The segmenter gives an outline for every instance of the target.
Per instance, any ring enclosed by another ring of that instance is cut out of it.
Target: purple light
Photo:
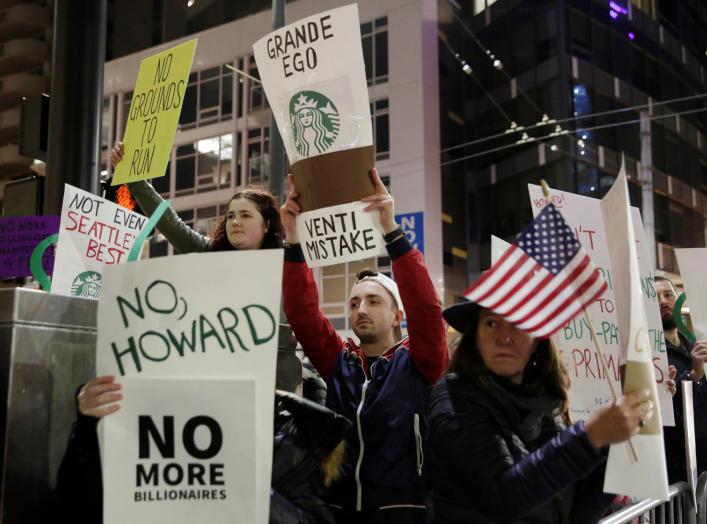
[[[635,38],[635,34],[633,32],[629,32],[628,34],[628,38],[633,41]]]
[[[624,15],[628,15],[628,10],[620,5],[613,1],[609,1],[609,7],[615,11]]]
[[[615,11],[610,9],[609,14],[612,19],[617,19],[618,17],[618,13]]]

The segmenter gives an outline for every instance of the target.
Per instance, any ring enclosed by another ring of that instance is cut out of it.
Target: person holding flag
[[[623,396],[598,410],[589,420],[570,425],[568,413],[569,376],[548,338],[604,291],[607,285],[554,205],[550,204],[521,233],[514,244],[465,294],[468,301],[446,308],[443,316],[451,326],[464,334],[450,366],[451,373],[437,383],[430,400],[428,437],[426,449],[426,475],[433,491],[433,523],[491,522],[580,523],[597,522],[614,497],[601,491],[608,444],[629,440],[652,417],[654,408],[647,391],[637,391]]]
[[[371,270],[359,272],[350,293],[349,306],[351,325],[360,342],[341,339],[331,322],[321,311],[317,288],[312,271],[306,266],[297,235],[296,218],[300,211],[296,192],[291,191],[281,210],[287,243],[283,281],[284,310],[298,340],[328,385],[326,405],[355,422],[346,439],[348,454],[340,480],[333,485],[330,499],[338,523],[425,523],[427,490],[422,477],[423,460],[422,441],[426,428],[425,414],[432,385],[442,376],[448,361],[444,324],[439,300],[419,251],[413,248],[394,220],[394,202],[374,168],[370,177],[377,192],[362,199],[369,204],[366,210],[377,210],[396,280]],[[408,337],[402,338],[401,327],[404,309],[407,315]]]

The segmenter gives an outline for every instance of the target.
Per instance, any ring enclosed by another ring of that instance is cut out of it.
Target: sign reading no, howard
[[[104,524],[139,522],[179,524],[206,522],[213,524],[263,524],[267,522],[271,473],[275,373],[282,265],[282,250],[260,250],[223,253],[194,254],[104,267],[102,291],[98,307],[97,375],[114,375],[123,386],[121,409],[104,418],[99,425],[104,495]],[[193,280],[196,265],[207,278]]]

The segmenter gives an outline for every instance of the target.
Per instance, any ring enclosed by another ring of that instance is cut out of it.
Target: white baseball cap
[[[355,282],[354,286],[362,282],[369,281],[377,282],[379,284],[389,291],[393,297],[397,307],[401,312],[404,310],[398,287],[394,280],[382,273],[377,272],[375,276],[370,275],[362,277]]]

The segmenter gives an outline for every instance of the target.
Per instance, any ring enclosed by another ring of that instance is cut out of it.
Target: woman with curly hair
[[[172,208],[168,209],[157,224],[157,229],[161,232],[180,254],[195,252],[280,248],[283,236],[277,199],[268,191],[261,188],[254,187],[241,190],[231,198],[227,212],[216,225],[211,235],[207,237],[195,231],[183,222]],[[146,215],[150,216],[163,200],[147,181],[139,181],[128,184],[129,190]],[[122,160],[124,153],[124,146],[122,142],[117,142],[112,152],[111,160],[113,167]]]

